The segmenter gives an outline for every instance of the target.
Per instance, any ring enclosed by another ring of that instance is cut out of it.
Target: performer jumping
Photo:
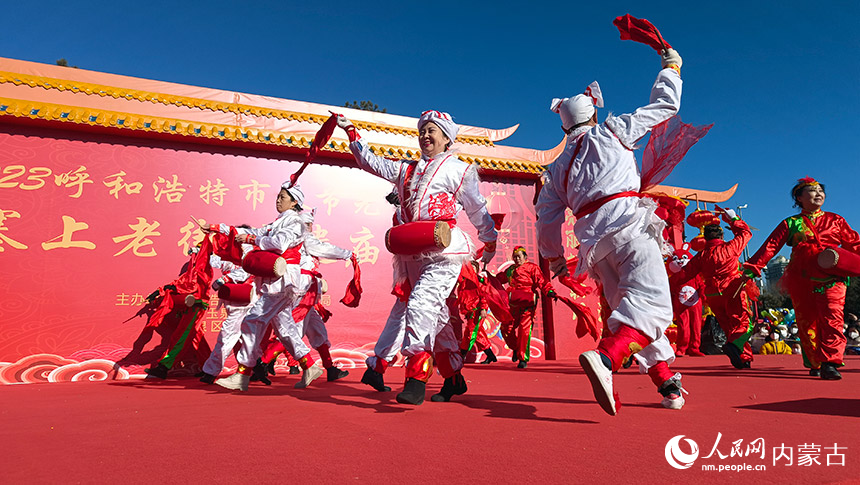
[[[802,212],[782,221],[754,255],[744,265],[747,277],[759,277],[762,269],[786,244],[792,247],[791,259],[780,282],[791,298],[793,304],[806,366],[810,368],[810,375],[826,380],[839,380],[842,376],[836,367],[842,366],[846,340],[843,331],[843,318],[848,276],[860,276],[860,237],[840,215],[820,210],[825,200],[825,186],[811,177],[799,179],[790,192],[795,206]]]
[[[237,355],[238,368],[236,374],[218,380],[214,383],[229,389],[247,391],[253,369],[262,353],[261,338],[271,320],[275,325],[275,332],[285,346],[296,354],[303,356],[299,362],[304,371],[301,380],[295,387],[305,387],[323,374],[322,368],[314,363],[313,358],[302,341],[298,326],[294,324],[291,313],[299,298],[298,292],[301,276],[300,263],[300,248],[304,235],[304,226],[299,216],[304,195],[299,186],[287,182],[283,183],[275,204],[280,216],[275,221],[260,228],[237,228],[236,242],[255,245],[265,251],[272,251],[281,255],[287,262],[283,276],[258,276],[260,295],[243,320],[241,328],[242,345]],[[230,228],[224,224],[203,229],[228,233]]]
[[[544,276],[538,265],[528,260],[527,252],[521,245],[513,248],[512,257],[514,264],[506,270],[505,277],[508,287],[510,309],[513,320],[502,322],[501,332],[507,345],[513,352],[512,361],[518,363],[517,368],[525,369],[530,358],[531,338],[537,304],[537,293],[557,300],[556,293],[551,284]]]
[[[672,276],[680,284],[700,276],[704,282],[704,292],[708,305],[714,313],[718,323],[725,333],[727,342],[723,347],[723,352],[728,356],[731,363],[736,369],[749,369],[753,358],[753,352],[749,342],[753,328],[753,311],[752,302],[758,299],[759,289],[752,281],[745,278],[742,273],[739,258],[751,238],[751,233],[747,224],[739,218],[733,210],[717,208],[722,214],[723,221],[730,225],[734,238],[729,242],[723,241],[723,231],[719,224],[708,225],[704,227],[705,247],[688,262],[679,272]]]
[[[606,323],[612,334],[599,342],[597,349],[581,354],[579,360],[591,383],[598,403],[610,415],[617,414],[618,404],[613,391],[613,374],[635,353],[642,372],[647,372],[663,397],[662,406],[680,410],[684,402],[679,374],[673,374],[668,366],[676,357],[664,332],[672,320],[672,307],[668,279],[662,258],[660,240],[664,223],[655,216],[656,202],[639,196],[641,182],[633,151],[636,143],[654,127],[679,111],[682,82],[680,76],[681,58],[673,48],[661,52],[662,67],[652,88],[650,103],[631,114],[610,117],[598,125],[596,107],[603,107],[603,100],[597,82],[591,84],[585,94],[553,102],[552,109],[560,114],[564,131],[568,136],[566,150],[544,173],[545,182],[536,205],[539,253],[550,261],[550,269],[556,276],[568,273],[561,236],[565,209],[569,207],[576,217],[574,232],[580,243],[577,274],[587,271],[602,284],[604,293],[612,311]]]
[[[446,300],[455,285],[463,263],[472,259],[477,249],[466,234],[456,226],[456,215],[463,208],[478,231],[478,237],[484,244],[482,261],[489,262],[495,253],[497,233],[478,184],[477,167],[461,161],[450,150],[459,129],[449,114],[436,111],[425,111],[418,120],[418,141],[422,155],[419,161],[407,160],[393,161],[374,155],[360,137],[351,122],[340,115],[338,125],[346,131],[350,141],[350,148],[360,168],[394,183],[398,190],[403,224],[391,229],[401,235],[413,235],[430,227],[430,242],[437,234],[438,222],[445,222],[450,228],[450,243],[443,249],[438,246],[413,254],[393,254],[395,293],[399,295],[392,309],[384,331],[390,330],[396,336],[401,324],[405,330],[401,352],[407,359],[405,390],[397,395],[397,402],[418,405],[424,401],[426,383],[432,374],[434,361],[445,381],[441,391],[430,398],[434,401],[449,401],[453,395],[464,394],[468,388],[461,372],[463,360],[458,348],[458,341],[449,322]],[[401,248],[390,248],[395,251],[407,253]]]

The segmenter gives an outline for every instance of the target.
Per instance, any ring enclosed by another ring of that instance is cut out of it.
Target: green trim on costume
[[[751,337],[754,327],[754,325],[751,318],[749,323],[748,330],[743,334],[730,343],[734,345],[742,352],[744,351],[744,347]]]
[[[475,325],[471,334],[468,348],[465,350],[471,351],[475,344],[482,320],[482,318],[479,314],[478,319]]]
[[[529,326],[529,327],[527,343],[523,361],[528,362],[530,359],[530,343],[532,336],[532,332],[533,324]]]
[[[202,313],[201,310],[204,310],[208,308],[208,304],[200,300],[196,300],[194,306],[192,307],[193,311],[190,321],[182,335],[176,343],[158,363],[170,369],[173,367],[176,359],[184,347],[184,346],[189,334],[196,324],[199,317]],[[180,312],[183,314],[186,312]]]

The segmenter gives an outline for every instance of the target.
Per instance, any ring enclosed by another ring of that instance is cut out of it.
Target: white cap
[[[553,98],[550,109],[554,112],[559,113],[562,120],[562,127],[567,130],[576,125],[588,121],[593,115],[595,111],[594,107],[596,106],[600,108],[604,107],[602,93],[598,84],[595,80],[586,89],[584,93],[575,96],[571,98]]]
[[[297,203],[299,207],[303,206],[304,199],[304,195],[298,183],[290,187],[291,182],[288,180],[282,184],[281,188],[287,191]]]
[[[434,122],[442,130],[452,143],[455,141],[457,134],[459,130],[459,126],[454,123],[450,114],[433,110],[429,110],[422,113],[417,126],[419,130],[428,122]]]

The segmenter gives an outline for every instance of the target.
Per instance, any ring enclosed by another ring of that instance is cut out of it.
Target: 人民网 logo
[[[699,449],[697,443],[690,439],[683,439],[691,448],[691,452],[687,454],[680,449],[680,440],[686,435],[679,435],[670,439],[667,443],[665,449],[665,457],[668,463],[673,467],[677,469],[686,469],[692,466],[694,462],[698,457],[699,453]]]

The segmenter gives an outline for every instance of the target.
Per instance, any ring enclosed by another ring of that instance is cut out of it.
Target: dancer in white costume
[[[560,229],[566,208],[570,208],[576,217],[574,232],[580,243],[578,274],[586,270],[601,283],[612,312],[606,324],[614,335],[601,340],[597,349],[583,353],[579,359],[590,380],[597,400],[607,413],[615,415],[618,408],[612,385],[612,373],[635,353],[641,370],[649,374],[663,396],[663,406],[678,410],[684,403],[679,374],[673,374],[667,366],[674,360],[674,353],[664,333],[672,320],[672,307],[668,281],[660,249],[662,222],[654,214],[656,203],[640,196],[640,177],[633,151],[635,144],[655,126],[678,113],[681,94],[680,57],[674,49],[662,51],[662,67],[652,88],[649,104],[630,114],[609,117],[598,125],[596,107],[603,107],[603,99],[596,81],[584,93],[571,98],[553,100],[551,109],[560,114],[563,129],[568,136],[566,149],[544,174],[545,184],[536,203],[538,242],[540,253],[550,261],[550,268],[555,275],[567,274]]]
[[[422,155],[420,160],[389,160],[373,154],[346,118],[339,116],[338,125],[346,131],[350,139],[350,148],[360,168],[394,183],[401,203],[400,216],[404,226],[420,221],[446,221],[451,227],[451,243],[442,250],[429,251],[413,256],[393,254],[395,293],[401,295],[394,304],[382,335],[387,337],[386,345],[396,344],[402,325],[403,337],[401,351],[407,360],[405,389],[397,395],[397,402],[418,405],[424,401],[426,383],[432,374],[434,361],[445,381],[441,391],[430,398],[434,401],[449,401],[453,395],[464,394],[467,389],[461,370],[463,362],[459,349],[459,339],[455,336],[448,317],[446,302],[458,278],[462,264],[472,259],[477,249],[472,241],[456,224],[456,216],[462,208],[478,231],[478,239],[484,243],[482,260],[489,262],[494,255],[497,236],[493,221],[486,208],[486,201],[480,193],[476,166],[460,161],[450,150],[459,129],[449,114],[436,111],[424,112],[418,122],[418,140]]]
[[[323,318],[316,309],[322,293],[322,276],[319,272],[319,259],[348,260],[353,257],[352,251],[344,249],[327,242],[321,241],[311,232],[314,219],[314,209],[302,211],[300,218],[306,227],[306,231],[301,249],[301,272],[299,288],[300,298],[300,305],[304,305],[306,313],[301,322],[294,322],[300,329],[300,336],[306,336],[311,347],[317,350],[326,371],[328,381],[332,381],[348,376],[348,371],[342,370],[334,365],[329,351],[331,344]],[[305,356],[293,354],[288,346],[287,349],[297,361]],[[279,320],[283,318],[283,313],[278,316]]]
[[[308,349],[301,340],[300,328],[292,321],[291,311],[301,297],[298,290],[301,278],[300,261],[300,247],[305,234],[304,226],[299,216],[304,195],[298,185],[291,185],[289,181],[283,184],[276,200],[276,205],[279,215],[275,221],[260,228],[237,228],[236,242],[256,245],[259,249],[281,253],[287,263],[285,273],[279,277],[257,277],[260,295],[243,320],[241,327],[241,347],[237,356],[239,366],[236,374],[214,381],[218,385],[230,389],[246,391],[255,365],[262,352],[260,342],[267,325],[272,321],[276,334],[285,346],[304,356],[299,362],[304,370],[302,378],[295,386],[301,389],[323,374],[322,368],[314,363]],[[229,233],[230,228],[222,224],[209,229]]]
[[[219,268],[224,274],[213,283],[213,290],[217,290],[226,283],[242,284],[247,282],[253,286],[250,303],[242,305],[223,300],[219,301],[219,305],[224,307],[227,315],[221,325],[217,340],[209,357],[202,368],[203,374],[200,378],[201,382],[212,384],[222,370],[225,362],[238,342],[241,336],[241,323],[247,313],[254,304],[258,298],[257,286],[253,282],[253,277],[236,264],[222,259],[215,255],[211,255],[210,261],[213,268]],[[253,247],[249,245],[243,245],[243,252],[246,253]]]

